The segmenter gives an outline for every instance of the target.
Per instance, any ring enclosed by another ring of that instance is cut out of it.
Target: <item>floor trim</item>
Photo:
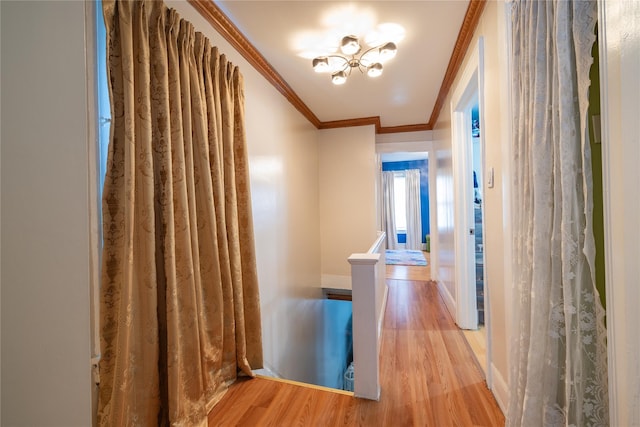
[[[506,417],[508,408],[509,396],[510,395],[508,385],[500,372],[492,362],[491,366],[492,376],[493,381],[492,388],[492,392],[500,408],[505,416]]]
[[[453,320],[457,325],[456,310],[456,304],[451,294],[445,284],[438,279],[437,284],[439,293],[443,300]]]
[[[354,393],[349,391],[343,390],[312,384],[291,380],[260,375],[258,374],[256,378],[289,384],[298,386],[308,388],[324,391],[350,396],[354,396]]]

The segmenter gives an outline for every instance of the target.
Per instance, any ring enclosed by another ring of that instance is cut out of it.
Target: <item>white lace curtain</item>
[[[514,96],[514,206],[518,207],[514,219],[514,265],[516,325],[517,339],[514,344],[507,426],[608,426],[607,370],[604,313],[594,282],[594,243],[592,227],[592,193],[591,162],[586,120],[588,102],[589,74],[596,16],[596,2],[563,0],[535,1],[512,1]]]
[[[406,244],[406,249],[417,250],[421,250],[422,244],[422,230],[421,213],[420,190],[420,171],[417,169],[405,170],[405,189],[406,195],[405,199],[406,207],[406,221],[407,225]]]
[[[394,207],[395,197],[394,187],[395,183],[394,172],[390,171],[382,172],[383,184],[383,223],[387,238],[387,249],[393,250],[397,249],[397,232],[395,222],[395,211]]]

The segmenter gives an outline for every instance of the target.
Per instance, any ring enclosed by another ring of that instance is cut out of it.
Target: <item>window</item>
[[[96,80],[97,88],[99,135],[99,189],[101,198],[106,171],[110,132],[111,112],[109,92],[107,77],[106,32],[102,10],[102,1],[96,3],[96,40],[97,44],[96,48],[97,74]]]
[[[394,208],[396,227],[397,233],[406,233],[407,228],[406,219],[406,201],[405,178],[405,174],[402,172],[396,172],[394,175]]]

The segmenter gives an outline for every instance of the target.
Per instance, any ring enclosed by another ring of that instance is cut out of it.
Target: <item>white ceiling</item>
[[[380,116],[382,127],[424,124],[428,122],[441,87],[468,4],[468,0],[380,1],[337,2],[317,1],[256,1],[233,0],[215,2],[318,118],[321,122]],[[345,17],[338,26],[345,27],[344,31],[356,32],[350,25],[366,18],[373,25],[390,22],[401,25],[406,31],[404,39],[397,43],[398,51],[397,56],[385,64],[383,76],[373,79],[355,71],[342,86],[332,85],[329,75],[313,72],[310,59],[299,57],[300,48],[296,43],[306,31],[326,31],[327,16],[340,16]]]

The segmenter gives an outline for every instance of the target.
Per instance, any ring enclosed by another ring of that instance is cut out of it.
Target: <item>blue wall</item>
[[[403,171],[409,169],[420,169],[420,183],[421,205],[422,238],[422,242],[426,243],[425,236],[430,233],[429,218],[429,203],[428,180],[428,160],[420,160],[397,162],[382,162],[382,171]],[[398,243],[406,243],[406,234],[398,234]]]

